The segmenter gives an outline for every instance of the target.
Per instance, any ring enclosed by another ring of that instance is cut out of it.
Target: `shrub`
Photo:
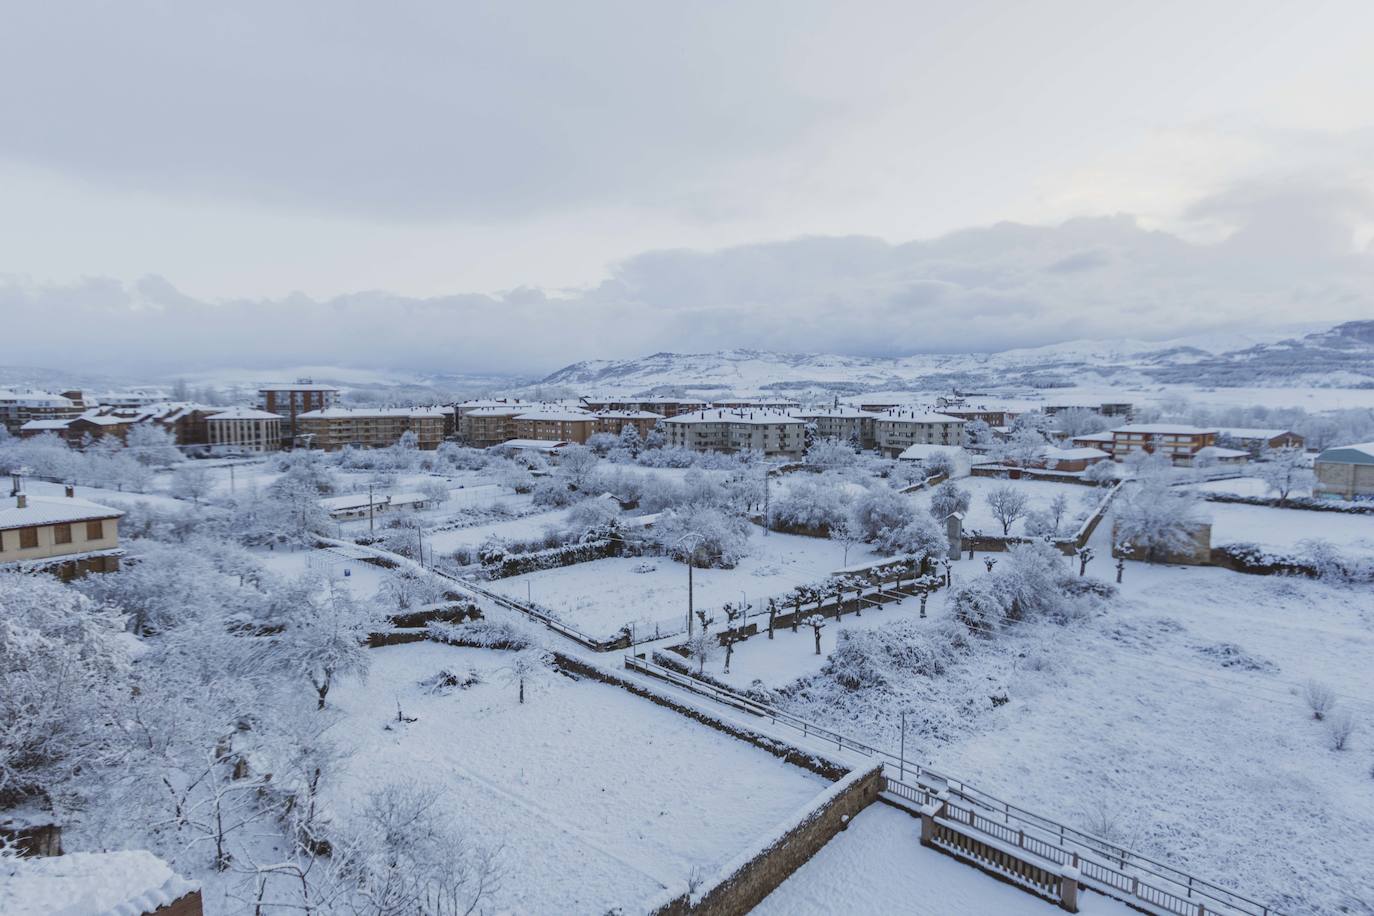
[[[1350,737],[1355,729],[1355,720],[1349,710],[1339,710],[1332,714],[1327,723],[1327,734],[1328,744],[1332,750],[1340,751],[1345,749]]]
[[[1308,680],[1303,687],[1303,697],[1314,718],[1319,721],[1324,719],[1335,703],[1336,698],[1333,690],[1328,686],[1316,680]]]

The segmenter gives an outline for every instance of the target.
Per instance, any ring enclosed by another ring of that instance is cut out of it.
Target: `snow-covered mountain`
[[[1263,332],[1201,335],[1163,341],[1123,340],[1075,340],[1040,347],[989,353],[922,354],[902,357],[879,357],[783,353],[744,349],[692,354],[662,352],[636,359],[581,361],[542,378],[539,386],[571,388],[583,393],[632,394],[684,389],[696,392],[727,390],[739,393],[816,389],[865,390],[1018,384],[1040,388],[1080,384],[1086,379],[1137,384],[1155,382],[1240,386],[1301,384],[1309,386],[1374,387],[1374,322],[1349,322],[1332,328],[1308,325]]]

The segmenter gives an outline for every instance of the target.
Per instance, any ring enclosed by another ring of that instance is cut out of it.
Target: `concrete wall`
[[[1314,490],[1317,495],[1345,499],[1374,496],[1374,465],[1349,464],[1330,462],[1316,462],[1315,467],[1317,481]]]

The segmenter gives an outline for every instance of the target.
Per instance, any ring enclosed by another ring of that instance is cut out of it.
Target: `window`
[[[38,535],[36,527],[25,528],[19,529],[19,543],[20,549],[30,549],[38,547]]]
[[[103,521],[99,520],[86,522],[86,540],[99,540],[103,538]]]
[[[70,544],[72,541],[72,529],[70,524],[59,524],[54,526],[54,542],[57,544]]]

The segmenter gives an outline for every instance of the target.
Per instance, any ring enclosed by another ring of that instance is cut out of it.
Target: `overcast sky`
[[[1199,330],[1374,316],[1374,3],[1271,2],[811,3],[498,2],[67,2],[7,3],[0,38],[0,302],[6,364],[162,370],[311,363],[539,372],[579,359],[735,347],[863,353],[998,349],[1085,336],[1174,337]]]

